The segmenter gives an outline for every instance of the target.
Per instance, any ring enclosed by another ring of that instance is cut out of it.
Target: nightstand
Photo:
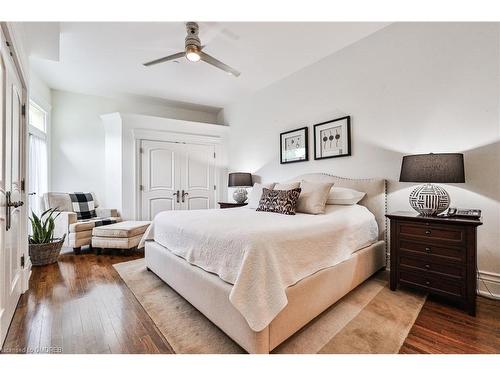
[[[455,302],[471,315],[475,316],[476,287],[477,227],[482,224],[481,220],[451,217],[421,216],[415,212],[396,212],[385,216],[390,219],[390,239],[391,243],[390,260],[390,287],[393,291],[400,285],[416,288],[431,294],[435,294]]]
[[[248,203],[244,203],[228,202],[227,202],[218,202],[219,205],[221,209],[231,208],[240,207],[246,206]]]

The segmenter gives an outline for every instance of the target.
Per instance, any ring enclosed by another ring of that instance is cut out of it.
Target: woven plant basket
[[[65,235],[60,239],[54,239],[54,241],[50,243],[40,244],[29,244],[29,255],[33,266],[41,266],[51,264],[57,262],[61,249],[65,239]]]

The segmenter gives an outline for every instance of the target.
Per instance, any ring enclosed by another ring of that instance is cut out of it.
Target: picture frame
[[[280,164],[284,164],[307,161],[309,160],[308,139],[308,126],[281,133],[280,134]]]
[[[314,125],[314,159],[316,160],[333,158],[338,157],[351,156],[351,133],[350,124],[351,126],[350,116],[345,116],[339,118]]]

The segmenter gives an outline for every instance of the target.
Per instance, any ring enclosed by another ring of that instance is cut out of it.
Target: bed
[[[385,267],[386,249],[385,241],[386,181],[381,179],[349,179],[323,174],[306,174],[292,180],[325,181],[334,182],[337,187],[348,187],[367,193],[357,206],[328,206],[324,215],[312,215],[300,214],[289,216],[257,211],[246,208],[222,210],[189,211],[159,214],[145,237],[145,254],[146,266],[181,295],[249,353],[268,353],[319,314],[380,269]]]

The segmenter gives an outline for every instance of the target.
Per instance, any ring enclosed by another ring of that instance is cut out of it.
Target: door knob
[[[13,202],[8,202],[7,204],[11,207],[17,208],[23,206],[24,204],[24,202],[22,201],[15,201]]]
[[[22,201],[16,201],[12,202],[11,199],[11,192],[7,191],[5,195],[6,195],[6,230],[9,230],[11,227],[11,208],[16,208],[20,207],[25,203]]]

